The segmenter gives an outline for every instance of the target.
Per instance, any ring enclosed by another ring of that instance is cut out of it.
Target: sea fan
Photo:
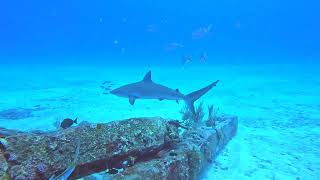
[[[180,112],[182,115],[182,120],[185,121],[185,124],[200,123],[203,119],[205,112],[204,114],[203,106],[203,102],[202,102],[199,104],[200,105],[196,107],[195,112],[196,113],[192,113],[188,107],[186,106],[183,107],[180,111]]]
[[[209,127],[215,127],[217,119],[218,118],[217,115],[219,109],[218,108],[214,108],[214,106],[213,105],[209,105],[208,108],[208,118],[206,122],[206,125]]]

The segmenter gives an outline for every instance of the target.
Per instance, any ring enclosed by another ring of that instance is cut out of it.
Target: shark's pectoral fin
[[[163,98],[159,98],[159,101],[165,100]]]
[[[134,105],[136,98],[132,97],[129,97],[129,103],[132,105]]]
[[[177,100],[176,99],[176,103],[179,104],[179,101]]]

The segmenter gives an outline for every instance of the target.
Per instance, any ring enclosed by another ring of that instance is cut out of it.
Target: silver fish
[[[68,178],[73,172],[75,170],[77,161],[79,156],[80,150],[80,141],[78,141],[77,144],[77,146],[75,154],[75,158],[74,160],[65,171],[56,177],[54,176],[56,175],[52,175],[49,179],[50,180],[67,180]]]

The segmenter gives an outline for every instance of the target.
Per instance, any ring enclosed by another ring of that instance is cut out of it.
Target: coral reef
[[[109,80],[105,81],[100,85],[100,88],[104,89],[106,91],[102,94],[109,94],[109,93],[112,89],[115,84],[111,81],[107,81]]]

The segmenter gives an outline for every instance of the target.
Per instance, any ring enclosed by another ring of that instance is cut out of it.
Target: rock
[[[222,118],[220,122],[217,122],[217,125],[215,129],[206,127],[205,126],[185,131],[180,139],[182,140],[173,147],[166,150],[166,152],[147,161],[138,163],[131,167],[125,169],[124,171],[114,175],[109,175],[110,179],[120,180],[125,179],[140,180],[138,179],[151,180],[160,180],[164,179],[177,180],[193,180],[198,178],[201,174],[214,160],[218,154],[232,138],[236,134],[237,128],[237,117],[226,117],[228,116]]]
[[[27,108],[11,108],[13,109],[8,109],[0,111],[0,119],[15,120],[23,119],[28,118],[34,116],[32,115],[33,109]]]
[[[0,128],[0,138],[2,138],[6,136],[13,136],[18,134],[21,133],[20,131],[8,129],[1,127]]]
[[[185,129],[183,133],[179,136],[179,123],[173,120],[158,118],[135,118],[103,124],[87,124],[53,132],[41,133],[20,133],[16,135],[4,137],[8,146],[0,153],[0,179],[26,180],[33,179],[47,179],[53,174],[57,175],[63,172],[70,164],[74,159],[75,150],[78,142],[80,141],[80,153],[78,159],[76,168],[70,179],[82,178],[87,179],[99,179],[98,176],[103,176],[102,179],[113,179],[117,180],[128,179],[147,179],[191,180],[199,178],[204,170],[213,162],[215,158],[237,132],[237,118],[225,116],[218,119],[215,128],[203,126]],[[10,161],[10,157],[14,157],[14,161]]]
[[[63,172],[74,159],[74,155],[77,140],[80,140],[80,155],[79,155],[76,169],[73,174],[72,178],[78,178],[110,168],[118,168],[123,164],[121,163],[131,157],[138,158],[150,154],[154,154],[168,146],[178,138],[178,128],[169,124],[165,119],[159,118],[134,118],[126,120],[118,121],[105,124],[87,125],[74,127],[58,131],[39,134],[29,133],[20,134],[17,136],[9,136],[5,138],[8,143],[8,147],[4,150],[4,157],[10,157],[15,157],[15,161],[11,161],[7,158],[6,160],[9,166],[8,173],[11,179],[47,179],[54,174],[58,175]],[[47,169],[50,171],[42,172],[38,169]]]
[[[4,156],[4,155],[0,149],[0,179],[3,180],[9,180],[9,176],[7,172],[8,172],[8,164]]]

